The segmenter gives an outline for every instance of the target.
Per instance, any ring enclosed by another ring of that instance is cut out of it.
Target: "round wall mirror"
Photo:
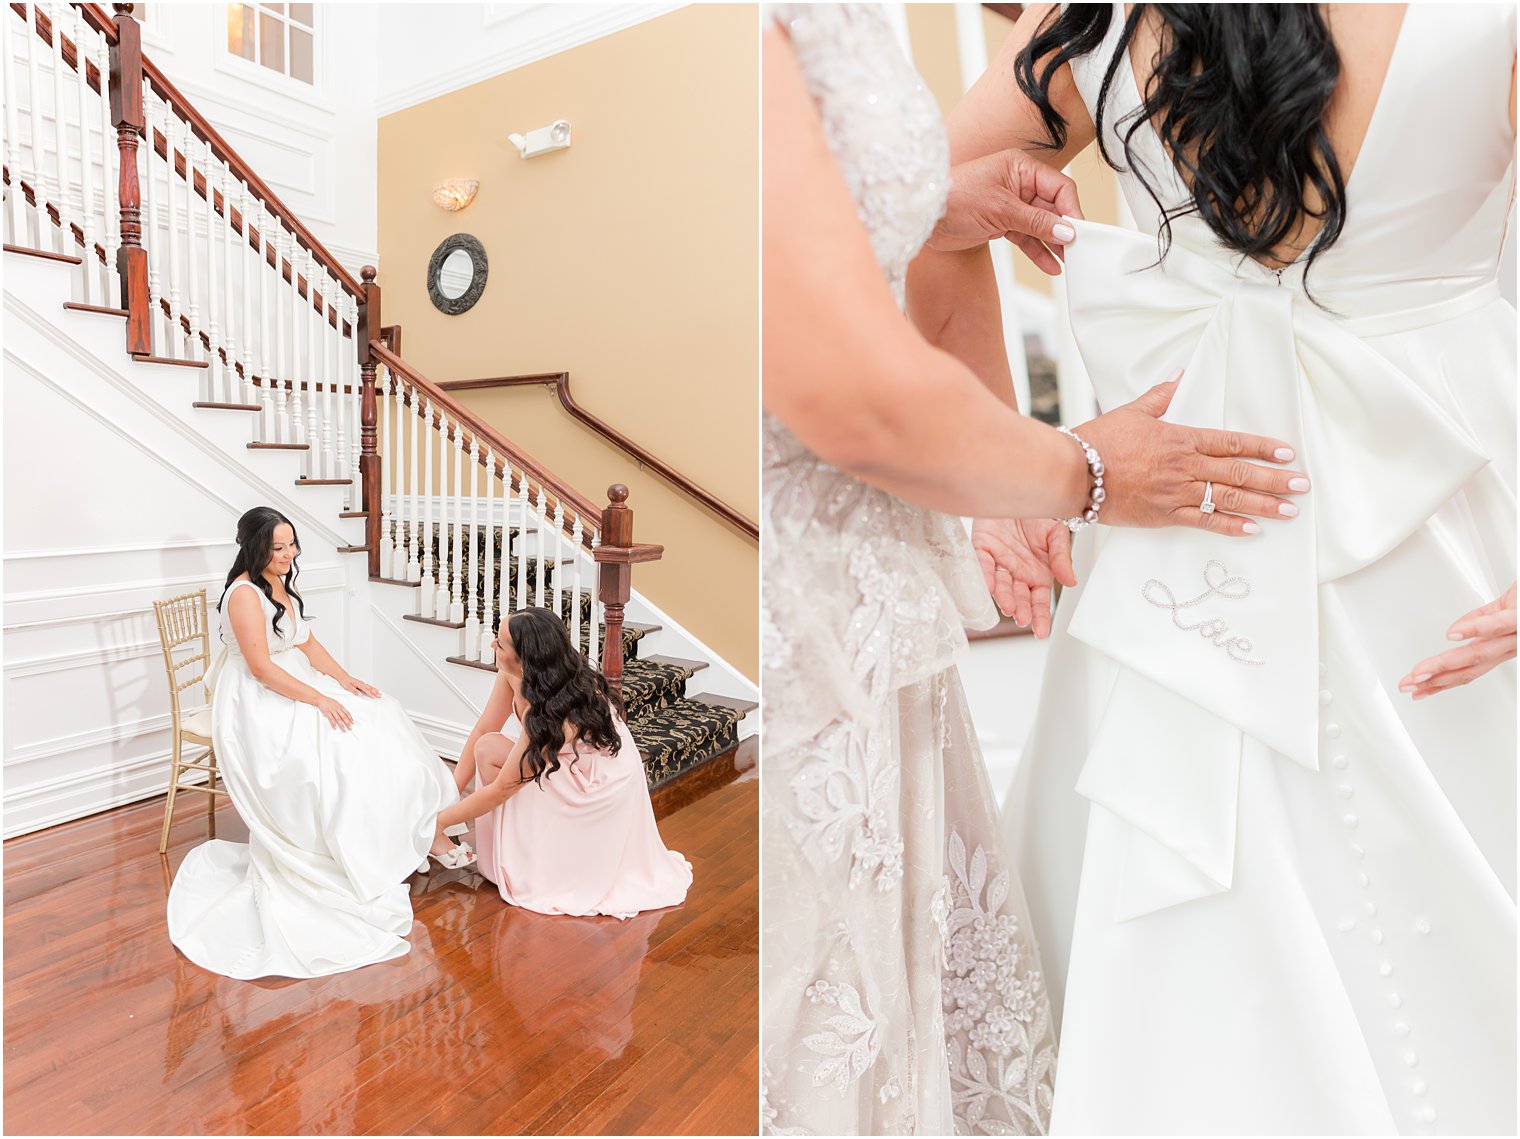
[[[435,250],[429,262],[427,284],[429,296],[436,308],[449,315],[457,315],[473,307],[483,293],[487,279],[488,265],[484,247],[473,236],[461,233],[447,237]]]

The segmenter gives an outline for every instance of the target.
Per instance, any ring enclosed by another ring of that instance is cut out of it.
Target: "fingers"
[[[331,725],[336,729],[342,731],[347,731],[351,729],[353,722],[351,713],[340,704],[334,702],[333,706],[323,707],[323,712]]]
[[[1300,472],[1265,466],[1239,459],[1226,459],[1206,457],[1196,460],[1197,477],[1200,482],[1212,481],[1216,487],[1230,486],[1276,496],[1305,494],[1311,487],[1308,477]]]
[[[1071,558],[1071,533],[1064,525],[1048,528],[1046,542],[1047,562],[1056,579],[1069,588],[1075,586],[1077,582]]]
[[[1193,437],[1196,448],[1200,454],[1229,458],[1242,458],[1255,459],[1277,463],[1290,462],[1294,457],[1294,450],[1283,441],[1236,431],[1192,428],[1183,428]]]
[[[1008,569],[1000,566],[996,571],[995,586],[993,590],[993,597],[1001,613],[1005,616],[1016,617],[1017,600],[1016,593],[1016,582]]]
[[[1039,585],[1030,590],[1030,597],[1032,616],[1031,625],[1033,633],[1037,639],[1043,639],[1049,636],[1051,627],[1052,589],[1047,585]]]
[[[1032,157],[1021,151],[1011,151],[1010,155],[1018,177],[1016,183],[1025,195],[1041,198],[1053,203],[1058,213],[1081,219],[1085,215],[1081,212],[1076,182],[1055,167]]]
[[[1154,418],[1159,418],[1167,409],[1174,395],[1181,376],[1180,369],[1165,381],[1153,387],[1132,402],[1131,406]]]
[[[1025,235],[1011,232],[1005,235],[1036,267],[1049,276],[1059,276],[1062,271],[1060,262],[1047,246],[1040,241]]]
[[[1170,524],[1183,525],[1231,536],[1243,537],[1260,534],[1260,525],[1250,519],[1218,510],[1207,514],[1193,506],[1174,509],[1171,513]],[[1198,500],[1202,500],[1201,487]]]
[[[1511,635],[1482,639],[1435,655],[1419,663],[1399,684],[1400,691],[1412,694],[1418,699],[1435,692],[1466,683],[1516,655],[1516,635]]]
[[[1216,483],[1213,488],[1212,499],[1218,510],[1237,515],[1251,515],[1279,520],[1284,520],[1297,516],[1299,509],[1296,505],[1272,496],[1241,489],[1237,486]],[[1188,484],[1195,494],[1198,502],[1202,503],[1206,488],[1204,483]]]
[[[1452,627],[1448,634],[1448,640],[1465,640],[1477,637],[1489,638],[1515,634],[1517,629],[1516,611],[1511,609],[1484,615],[1469,615],[1458,620]]]

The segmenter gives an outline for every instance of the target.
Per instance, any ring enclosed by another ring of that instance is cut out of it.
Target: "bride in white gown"
[[[1081,446],[1006,406],[966,368],[917,337],[900,310],[905,270],[945,210],[951,170],[939,110],[900,52],[880,11],[866,4],[780,7],[764,44],[764,335],[763,738],[762,1127],[776,1134],[1039,1134],[1047,1124],[1055,1061],[1049,1006],[1019,887],[999,839],[996,808],[954,665],[967,649],[963,623],[986,627],[995,616],[958,514],[1070,517],[1103,496]],[[1100,504],[1102,521],[1131,526],[1210,525],[1238,545],[1257,523],[1242,515],[1188,516],[1168,473],[1174,468],[1258,491],[1242,514],[1276,514],[1298,472],[1230,460],[1232,453],[1286,463],[1282,440],[1188,430],[1156,420],[1171,389],[1165,386],[1080,428],[1126,495]],[[975,170],[957,170],[944,243],[956,247],[1016,228],[1059,243],[1059,219],[1047,211],[1071,191],[1060,174],[1008,154]],[[1046,249],[1027,245],[1037,263],[1056,268]]]
[[[462,863],[468,848],[451,848],[436,830],[439,812],[459,797],[453,777],[396,700],[349,676],[312,635],[295,582],[296,534],[288,519],[269,507],[247,511],[238,522],[239,555],[220,605],[223,652],[212,677],[212,731],[220,773],[236,810],[249,829],[248,844],[213,839],[190,851],[175,876],[168,902],[168,929],[173,943],[195,964],[233,978],[312,977],[341,972],[406,954],[413,915],[405,879],[433,849],[451,864]]]
[[[1344,206],[1339,232],[1310,244],[1327,211],[1295,219],[1294,239],[1246,257],[1191,207],[1199,162],[1195,135],[1186,177],[1161,141],[1179,121],[1141,102],[1153,68],[1171,67],[1169,92],[1186,90],[1187,54],[1160,64],[1156,47],[1194,43],[1148,8],[1127,22],[1124,6],[1071,6],[1068,19],[1031,49],[1036,73],[1019,84],[1016,57],[1051,11],[1028,11],[1004,52],[949,121],[955,160],[1048,138],[1029,91],[1041,84],[1065,130],[1053,160],[1063,162],[1093,138],[1096,119],[1139,233],[1080,222],[1065,265],[1073,330],[1102,407],[1130,398],[1161,368],[1187,367],[1168,418],[1195,424],[1276,432],[1299,449],[1314,485],[1297,520],[1244,543],[1193,530],[1088,532],[1075,543],[1078,588],[1062,598],[1035,726],[1010,795],[1004,832],[1017,852],[1054,1001],[1064,995],[1053,1133],[1516,1133],[1515,666],[1426,700],[1414,664],[1446,641],[1451,619],[1502,594],[1515,576],[1515,318],[1495,279],[1514,187],[1514,6],[1434,5],[1326,7],[1340,65],[1305,124],[1323,117]],[[909,289],[925,319],[969,325],[995,298],[983,267],[926,258]],[[1247,42],[1243,6],[1223,5],[1195,22],[1238,20],[1216,43]],[[974,360],[1001,349],[987,337],[941,345]],[[1163,219],[1151,191],[1170,211],[1170,248],[1157,250]],[[1280,75],[1282,93],[1310,91],[1308,77]],[[1213,80],[1224,60],[1209,58],[1192,73]]]

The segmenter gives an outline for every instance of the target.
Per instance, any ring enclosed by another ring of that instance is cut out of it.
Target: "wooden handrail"
[[[702,487],[577,403],[570,391],[570,379],[567,371],[444,382],[437,385],[446,392],[540,385],[554,388],[560,404],[571,417],[582,423],[644,465],[654,470],[674,486],[753,539],[759,540],[758,524]]]
[[[199,137],[209,143],[216,154],[249,188],[334,277],[352,297],[361,301],[365,294],[362,286],[309,230],[151,60],[142,55],[141,66],[143,75],[158,94]],[[115,21],[94,3],[80,4],[88,22],[114,45],[119,37]],[[12,8],[22,13],[23,4],[12,4]]]
[[[602,509],[566,485],[539,462],[492,427],[463,407],[439,386],[390,350],[382,340],[372,339],[369,346],[376,359],[425,396],[430,402],[439,406],[494,451],[506,456],[555,499],[587,521],[601,518]]]

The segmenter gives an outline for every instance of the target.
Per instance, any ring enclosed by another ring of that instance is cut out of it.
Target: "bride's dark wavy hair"
[[[614,708],[620,718],[624,716],[623,705],[604,677],[574,645],[562,618],[546,608],[527,608],[508,618],[508,635],[522,668],[522,695],[530,706],[523,728],[529,742],[518,770],[521,782],[538,781],[560,768],[559,752],[565,743],[567,722],[576,728],[575,748],[577,755],[582,741],[590,748],[617,754],[621,742],[613,716]]]
[[[263,592],[276,610],[271,626],[277,636],[280,631],[280,621],[287,611],[285,606],[273,597],[272,588],[263,573],[270,560],[274,529],[281,524],[290,525],[294,544],[299,551],[300,542],[294,526],[286,516],[271,507],[255,507],[241,515],[237,528],[238,553],[224,583],[224,592],[240,575],[247,573],[253,584]],[[302,619],[306,618],[304,601],[295,585],[299,570],[297,555],[282,581],[288,594],[295,602]]]
[[[1225,246],[1253,259],[1269,254],[1293,234],[1302,217],[1319,219],[1322,228],[1306,254],[1305,271],[1341,236],[1347,211],[1345,181],[1325,130],[1325,113],[1340,74],[1340,56],[1316,3],[1134,4],[1103,78],[1095,118],[1100,153],[1111,167],[1124,171],[1104,143],[1104,114],[1110,92],[1144,14],[1153,7],[1161,21],[1157,57],[1139,109],[1116,123],[1126,162],[1161,211],[1160,252],[1163,258],[1171,244],[1171,221],[1196,213]],[[1053,150],[1064,146],[1069,132],[1048,94],[1054,76],[1064,63],[1098,49],[1109,30],[1113,8],[1104,4],[1074,4],[1052,11],[1015,61],[1015,79],[1040,112]],[[1132,140],[1150,122],[1192,194],[1191,202],[1167,208],[1133,153]]]

